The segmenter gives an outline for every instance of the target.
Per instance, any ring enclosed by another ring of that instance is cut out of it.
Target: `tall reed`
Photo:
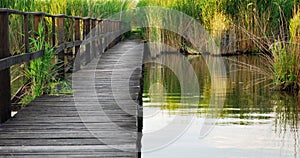
[[[289,20],[292,16],[292,11],[294,3],[294,0],[276,0],[268,1],[248,0],[244,1],[236,0],[203,0],[199,1],[195,0],[187,0],[189,1],[181,0],[140,0],[137,6],[139,7],[148,6],[160,6],[178,10],[192,17],[202,23],[205,28],[218,40],[223,33],[230,32],[234,32],[236,41],[235,45],[236,47],[235,51],[246,52],[269,51],[268,48],[275,40],[273,37],[281,34],[286,37],[288,33],[288,24]],[[278,28],[283,25],[284,33],[279,32]]]
[[[295,5],[294,12],[294,16],[291,20],[289,30],[290,28],[291,43],[293,44],[293,48],[292,50],[296,55],[297,60],[298,58],[298,63],[296,72],[297,78],[297,82],[299,85],[300,86],[300,53],[300,5]]]

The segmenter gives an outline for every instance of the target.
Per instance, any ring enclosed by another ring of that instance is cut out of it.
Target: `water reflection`
[[[209,116],[213,116],[213,119],[217,120],[216,126],[209,136],[202,142],[197,144],[191,143],[191,140],[184,138],[180,141],[190,147],[199,145],[200,146],[205,144],[210,147],[197,148],[194,152],[210,152],[210,157],[220,157],[220,153],[227,153],[229,157],[233,156],[242,157],[299,157],[299,124],[300,118],[299,114],[300,101],[300,97],[287,94],[277,93],[269,91],[271,81],[270,79],[271,71],[266,61],[258,56],[242,56],[226,58],[225,64],[227,72],[226,87],[220,87],[214,80],[214,76],[210,77],[209,67],[204,60],[210,60],[217,57],[189,56],[189,61],[193,67],[198,78],[198,82],[200,87],[200,95],[196,96],[199,100],[199,105],[192,104],[182,105],[181,100],[185,97],[192,97],[181,93],[181,89],[179,81],[174,72],[162,65],[151,63],[145,65],[144,88],[143,98],[144,102],[145,119],[144,123],[146,132],[154,131],[158,128],[162,128],[176,115],[192,115],[196,116],[195,122],[196,126],[191,126],[191,128],[198,128],[200,122]],[[212,96],[217,99],[224,100],[224,106],[211,106]],[[199,138],[199,133],[195,132],[189,132],[194,133],[193,139]],[[162,151],[161,155],[169,156],[166,152]],[[156,115],[161,115],[156,119],[151,119]],[[217,111],[218,115],[210,115]],[[242,133],[232,134],[233,131]],[[235,154],[229,154],[233,150]],[[156,155],[152,153],[152,156]],[[215,94],[217,88],[217,93]]]

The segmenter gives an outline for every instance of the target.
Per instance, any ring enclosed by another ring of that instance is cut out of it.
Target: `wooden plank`
[[[0,86],[1,84],[0,93],[0,123],[2,123],[8,120],[11,116],[11,97],[10,72],[10,68],[8,68],[0,70]],[[0,15],[0,26],[1,24],[0,31],[0,39],[1,43],[0,48],[0,59],[2,59],[10,56],[9,34],[9,16],[8,12],[1,12]]]

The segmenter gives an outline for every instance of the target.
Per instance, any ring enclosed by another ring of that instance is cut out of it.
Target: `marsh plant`
[[[276,41],[273,45],[271,49],[273,57],[274,57],[274,80],[277,86],[276,88],[278,89],[287,90],[299,90],[300,82],[300,65],[299,67],[300,59],[299,41],[300,39],[300,13],[298,8],[294,13],[293,17],[290,21],[289,28],[290,33],[289,31],[290,38],[289,36],[288,41]]]
[[[273,43],[273,35],[279,34],[279,27],[283,26],[285,33],[288,33],[288,23],[285,22],[292,17],[293,4],[297,1],[289,0],[285,1],[281,0],[264,1],[250,0],[243,1],[237,0],[203,0],[199,1],[195,0],[190,0],[186,1],[180,0],[140,0],[136,7],[153,6],[160,6],[180,11],[192,17],[202,24],[211,34],[216,40],[217,44],[222,43],[220,38],[224,38],[231,32],[235,32],[235,41],[234,45],[236,46],[235,51],[245,53],[249,52],[268,51],[269,46]],[[181,40],[170,32],[160,31],[155,31],[157,38],[162,38],[161,41],[166,41],[174,44],[174,47],[180,49],[183,43],[188,44],[183,40]],[[148,37],[149,32],[155,32],[150,29],[145,31],[145,36]],[[226,53],[235,53],[233,52],[223,52]],[[154,20],[154,22],[160,22],[150,18]]]
[[[293,52],[289,49],[294,49],[289,45],[291,44],[284,43],[279,41],[279,42],[273,44],[272,52],[274,57],[274,80],[277,87],[276,89],[281,90],[279,89],[285,90],[299,89],[299,85],[297,83],[297,67],[299,63],[295,53],[291,53]]]
[[[276,85],[273,89],[284,90],[299,89],[300,79],[300,65],[299,67],[300,53],[299,45],[300,39],[300,23],[299,0],[264,0],[260,1],[256,0],[248,0],[244,1],[236,0],[190,0],[186,1],[182,0],[140,0],[137,7],[152,6],[160,6],[180,11],[192,17],[202,24],[206,30],[208,30],[215,43],[220,49],[220,53],[224,55],[231,54],[246,54],[250,53],[261,54],[261,57],[267,59],[269,65],[267,71],[273,72],[271,76],[267,76],[266,78],[273,80],[273,84]],[[170,31],[166,30],[162,30],[155,28],[142,29],[145,40],[156,41],[165,43],[184,53],[192,53],[197,52],[189,42]],[[157,17],[147,17],[150,23],[158,23],[158,25],[162,22],[162,18],[157,20]],[[271,73],[265,72],[269,75]]]
[[[39,25],[38,30],[34,38],[30,38],[31,52],[34,52],[42,50],[43,52],[43,56],[30,62],[29,64],[25,66],[24,75],[27,80],[27,86],[25,96],[21,101],[22,104],[27,104],[33,100],[37,97],[46,94],[54,95],[57,94],[71,94],[72,92],[69,85],[66,81],[62,81],[56,78],[58,74],[57,70],[59,63],[62,61],[59,61],[55,58],[54,49],[49,43],[45,42],[44,29],[43,25]],[[57,89],[59,85],[60,89]]]

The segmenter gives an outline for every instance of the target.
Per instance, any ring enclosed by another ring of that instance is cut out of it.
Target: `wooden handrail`
[[[30,36],[29,31],[30,17],[33,17],[34,25],[32,32],[38,32],[38,26],[42,24],[46,28],[45,32],[49,31],[45,23],[46,22],[45,18],[50,18],[52,25],[50,39],[47,36],[47,41],[51,41],[54,52],[62,62],[58,62],[60,68],[58,71],[60,79],[64,79],[65,75],[65,68],[67,64],[64,59],[66,55],[65,50],[72,51],[73,56],[71,60],[74,62],[74,66],[73,70],[80,70],[80,58],[76,57],[77,55],[81,56],[83,55],[85,60],[85,64],[91,61],[95,57],[103,52],[110,42],[113,42],[113,37],[108,37],[111,35],[117,36],[121,31],[121,27],[115,27],[123,24],[119,21],[116,21],[86,17],[70,16],[62,14],[58,15],[53,15],[42,12],[23,12],[0,7],[0,42],[1,40],[0,50],[0,123],[3,123],[11,117],[11,85],[10,67],[19,64],[26,63],[43,56],[45,50],[39,50],[35,52],[30,52],[30,41],[29,43]],[[25,50],[22,54],[11,56],[9,34],[9,17],[13,14],[24,16],[24,27],[23,25]],[[65,36],[66,20],[71,23],[72,30],[70,31],[71,35],[70,34],[71,39],[67,39]],[[80,52],[80,45],[85,45],[85,52]]]

